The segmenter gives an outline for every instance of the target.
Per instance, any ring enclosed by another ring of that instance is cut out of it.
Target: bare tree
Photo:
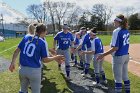
[[[81,11],[82,11],[81,7],[75,6],[73,6],[73,7],[68,15],[67,20],[66,20],[68,25],[72,25],[73,24],[77,25],[77,24],[79,20],[79,16]],[[81,12],[81,14],[82,14],[82,13]]]
[[[55,3],[47,0],[44,2],[45,8],[49,11],[49,15],[51,18],[51,19],[52,24],[53,28],[54,33],[56,29],[55,28],[55,8],[54,10]]]
[[[25,18],[21,20],[20,19],[19,23],[27,27],[30,23],[27,18]]]
[[[92,9],[92,10],[91,14],[96,16],[99,17],[103,24],[103,29],[107,28],[106,27],[105,28],[106,24],[108,24],[108,22],[112,15],[112,12],[111,7],[105,6],[107,5],[99,4],[95,4]]]
[[[53,6],[55,10],[56,16],[58,20],[58,30],[61,30],[61,24],[64,24],[61,22],[64,22],[63,19],[64,21],[64,17],[68,14],[67,13],[72,6],[72,3],[67,2],[63,2],[62,1],[58,2],[55,2],[54,6]]]
[[[39,23],[43,23],[46,22],[47,17],[46,19],[47,15],[47,13],[45,7],[44,9],[44,4],[37,5],[33,4],[34,5],[29,5],[27,9],[26,9],[28,13],[34,17]]]

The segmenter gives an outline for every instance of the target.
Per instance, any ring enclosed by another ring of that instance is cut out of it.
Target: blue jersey
[[[76,35],[74,34],[71,35],[73,36],[71,37],[76,38]]]
[[[20,64],[21,66],[25,66],[35,68],[41,68],[41,59],[47,57],[47,53],[48,55],[46,48],[46,44],[44,40],[43,39],[36,36],[34,37],[27,35],[23,38],[23,39],[18,46],[19,49],[21,50],[20,55]]]
[[[90,36],[89,33],[87,33],[84,38],[82,45],[82,50],[86,50],[86,48],[91,48]]]
[[[74,42],[74,48],[77,48],[79,45],[81,41],[82,40],[77,38],[77,36],[74,40],[75,44]]]
[[[113,53],[113,55],[118,56],[120,56],[128,54],[129,46],[129,35],[130,35],[128,30],[124,29],[122,29],[119,27],[113,31],[113,34],[111,43],[111,47],[118,47],[118,50]]]
[[[59,32],[58,32],[54,38],[54,40],[57,40],[58,42],[58,49],[60,49],[65,50],[69,48],[71,44],[71,41],[75,41],[74,40],[72,35],[69,31],[66,35],[63,31]]]
[[[97,37],[92,40],[90,40],[91,44],[91,50],[96,52],[95,53],[95,54],[99,54],[104,52],[103,46],[102,42],[100,38]]]

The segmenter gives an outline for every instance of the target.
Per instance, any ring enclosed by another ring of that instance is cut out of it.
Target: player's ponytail
[[[41,33],[47,31],[47,30],[46,26],[42,23],[38,23],[36,27],[35,33],[36,31],[36,36],[38,36],[38,40],[37,40],[36,44],[38,44],[38,41]]]
[[[35,23],[33,23],[29,25],[28,28],[28,34],[35,35],[35,31],[36,27],[37,24]]]
[[[42,23],[38,23],[36,27],[36,31],[35,29],[36,35],[40,36],[41,33],[46,31],[47,30],[46,26]]]

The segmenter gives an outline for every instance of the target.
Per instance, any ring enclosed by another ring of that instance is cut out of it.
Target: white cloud
[[[113,13],[113,17],[116,15],[121,13],[122,14],[126,14],[126,12],[124,10],[128,7],[132,7],[136,10],[133,11],[138,12],[140,12],[140,7],[139,3],[140,5],[140,0],[49,0],[52,1],[60,1],[71,2],[75,2],[76,4],[80,6],[84,9],[91,9],[93,5],[101,3],[99,4],[102,4],[112,7],[112,10],[114,14]],[[46,0],[42,0],[40,1],[44,1]]]
[[[20,18],[18,19],[22,18],[20,19],[24,18],[24,15],[21,14],[17,11],[8,6],[6,3],[0,3],[0,13],[3,14],[3,18],[5,23],[12,23],[10,22],[14,23],[17,22],[16,18]],[[0,17],[1,19],[1,15]]]
[[[117,11],[121,9],[122,8],[124,8],[130,6],[134,7],[137,11],[138,10],[140,6],[139,7],[140,0],[48,0],[51,1],[56,1],[54,2],[60,1],[69,2],[73,2],[77,3],[77,5],[81,6],[83,8],[91,8],[94,4],[98,4],[99,3],[107,5],[112,7],[114,8],[112,9]],[[47,1],[45,0],[40,0],[43,1]]]

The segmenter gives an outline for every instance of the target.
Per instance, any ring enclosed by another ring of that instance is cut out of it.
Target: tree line
[[[47,0],[40,4],[33,4],[28,6],[26,10],[29,15],[28,16],[34,20],[35,20],[40,23],[44,23],[46,24],[53,29],[49,30],[53,32],[58,31],[62,30],[61,29],[61,25],[65,23],[69,25],[72,29],[76,29],[82,27],[80,26],[84,26],[88,28],[91,28],[96,26],[98,28],[97,30],[103,31],[107,31],[108,29],[112,27],[111,18],[113,14],[112,7],[106,6],[108,5],[100,4],[94,4],[92,8],[90,9],[83,9],[80,7],[75,4],[77,3],[71,3],[62,1],[56,2],[51,1]],[[128,26],[130,30],[139,30],[140,28],[140,20],[139,13],[135,13],[135,14],[131,11],[134,11],[134,8],[130,7],[127,7],[125,11],[128,19]],[[21,22],[26,23],[27,20],[24,20]]]

